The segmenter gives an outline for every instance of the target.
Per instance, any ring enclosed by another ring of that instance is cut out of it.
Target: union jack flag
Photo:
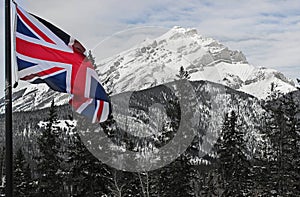
[[[86,57],[84,53],[85,49],[80,43],[69,35],[50,23],[41,18],[26,12],[21,7],[17,6],[16,25],[16,52],[19,78],[34,84],[45,83],[53,90],[71,94],[72,98],[70,102],[75,111],[87,117],[93,122],[102,122],[107,119],[111,111],[109,99],[100,83],[98,76],[91,63]]]

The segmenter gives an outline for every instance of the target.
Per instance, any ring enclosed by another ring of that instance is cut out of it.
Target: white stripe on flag
[[[97,106],[94,112],[94,114],[92,122],[93,123],[97,122],[97,116],[100,105],[100,101],[98,100],[96,100],[97,104]]]
[[[109,103],[108,102],[104,102],[104,104],[100,120],[100,122],[106,121],[108,117],[109,113]]]
[[[90,99],[88,100],[81,105],[76,111],[77,113],[81,114],[84,109],[90,104],[92,104],[90,103],[94,100],[92,99]]]

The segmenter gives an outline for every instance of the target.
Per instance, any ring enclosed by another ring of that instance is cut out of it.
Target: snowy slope
[[[50,107],[52,99],[53,101],[53,98],[56,104],[56,105],[60,105],[68,103],[70,97],[68,94],[64,94],[51,90],[47,85],[43,84],[36,85],[34,84],[29,84],[24,88],[17,90],[19,91],[14,91],[13,96],[13,110],[16,111],[28,111]],[[5,110],[4,102],[0,102],[0,114],[4,114]]]
[[[285,93],[295,90],[294,83],[279,72],[274,70],[262,68],[257,68],[249,64],[242,52],[230,50],[219,42],[211,38],[206,38],[198,34],[195,29],[186,29],[179,27],[175,27],[167,33],[153,40],[146,40],[142,43],[124,52],[104,60],[100,62],[97,70],[103,81],[109,81],[107,88],[111,89],[114,93],[118,93],[131,90],[138,90],[147,88],[175,80],[181,65],[191,74],[191,80],[206,80],[226,85],[232,88],[246,92],[259,98],[265,98],[272,82],[276,83],[279,89]]]
[[[237,90],[245,92],[261,99],[265,99],[270,89],[271,83],[275,83],[277,89],[285,93],[296,90],[293,81],[287,78],[281,73],[275,70],[263,68],[257,68],[247,62],[246,58],[242,52],[229,50],[228,48],[212,38],[207,38],[199,35],[195,29],[186,29],[179,27],[175,27],[163,35],[155,39],[148,39],[132,48],[114,56],[101,61],[98,65],[97,71],[106,89],[116,94],[128,91],[145,89],[176,80],[176,75],[182,65],[188,71],[192,81],[205,80],[222,84]],[[15,111],[20,111],[38,109],[50,106],[50,102],[54,98],[57,104],[62,104],[67,103],[69,99],[68,95],[55,92],[51,90],[45,85],[30,85],[23,89],[15,91],[13,105]],[[0,99],[0,113],[4,113],[4,99]]]

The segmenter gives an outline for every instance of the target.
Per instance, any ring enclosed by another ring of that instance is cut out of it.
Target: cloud
[[[196,0],[147,0],[143,1],[139,0],[91,0],[87,1],[77,0],[62,1],[56,0],[49,1],[31,0],[32,1],[19,0],[18,2],[26,9],[31,12],[42,17],[55,24],[81,41],[87,48],[92,49],[100,42],[104,40],[101,46],[97,47],[101,55],[97,55],[97,59],[101,58],[127,48],[135,44],[140,40],[147,37],[156,36],[165,31],[165,29],[177,25],[185,27],[195,27],[202,36],[215,38],[232,49],[237,49],[243,51],[246,55],[250,63],[259,66],[264,66],[278,69],[288,76],[294,78],[297,72],[293,72],[293,69],[298,70],[300,59],[299,53],[300,49],[299,45],[300,41],[300,1],[286,0],[279,0],[275,2],[268,0],[251,0],[247,1],[231,0],[222,1]],[[144,26],[154,26],[159,28],[151,28],[146,31],[132,31],[132,28],[142,27]],[[3,36],[1,36],[0,43],[3,47]],[[3,54],[0,54],[1,61],[3,61]],[[1,12],[1,20],[3,21],[3,12]],[[3,35],[3,26],[1,26],[1,32]],[[123,31],[121,35],[115,33]],[[1,7],[3,11],[3,1]]]
[[[161,35],[169,30],[169,28],[162,27],[156,26],[141,26],[143,27],[127,28],[124,30],[115,33],[111,36],[108,37],[97,43],[92,49],[92,51],[95,57],[97,57],[95,61],[107,58],[131,48],[147,39],[152,39],[157,37]]]

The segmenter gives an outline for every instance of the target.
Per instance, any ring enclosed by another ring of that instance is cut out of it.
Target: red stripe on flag
[[[49,61],[54,62],[58,62],[72,65],[71,89],[72,94],[80,95],[84,94],[85,83],[81,83],[86,80],[86,71],[87,67],[92,68],[92,64],[88,61],[85,60],[84,54],[78,53],[72,53],[56,49],[51,48],[43,45],[30,42],[17,37],[16,40],[16,51],[22,55],[41,60]]]
[[[17,37],[16,40],[16,51],[21,54],[29,57],[47,61],[57,62],[71,64],[77,63],[80,65],[83,60],[83,58],[79,59],[72,53],[67,52],[51,48],[38,44],[32,43]]]
[[[99,100],[100,104],[97,114],[97,121],[100,122],[101,117],[104,105],[104,101],[100,100],[100,102]]]
[[[63,68],[55,67],[52,68],[38,73],[37,73],[29,75],[25,77],[21,78],[21,80],[30,80],[34,78],[35,77],[40,77],[51,74],[55,72],[63,70]]]
[[[19,15],[27,25],[29,25],[31,28],[32,29],[41,37],[47,42],[52,43],[50,44],[55,44],[55,42],[54,42],[45,34],[32,23],[21,11],[20,8],[19,10],[17,6],[17,12]]]

